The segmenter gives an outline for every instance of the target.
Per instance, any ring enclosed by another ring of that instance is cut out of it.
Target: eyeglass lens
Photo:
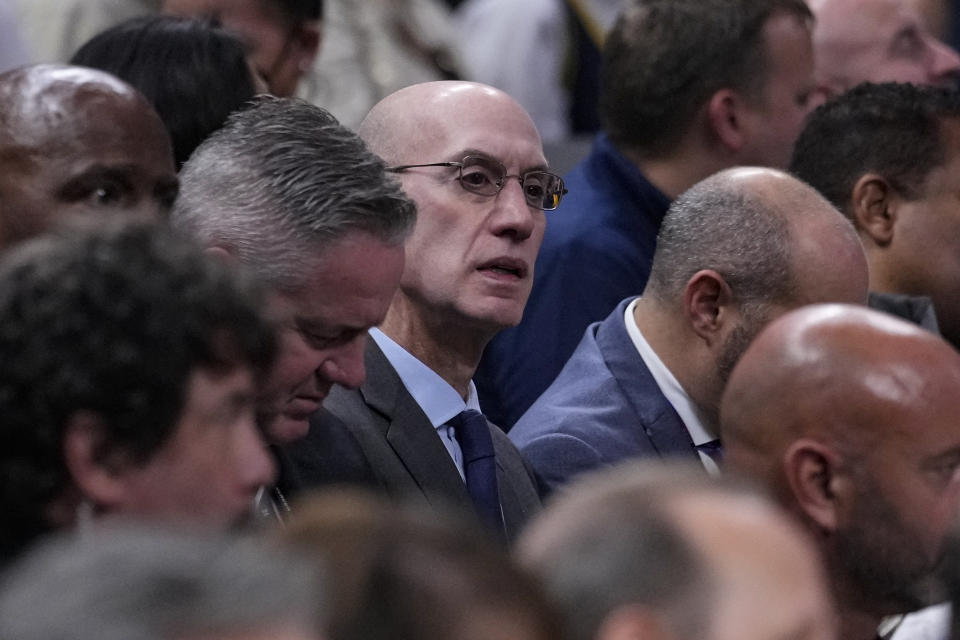
[[[468,156],[463,159],[460,171],[460,182],[465,190],[482,195],[492,196],[497,194],[503,186],[506,176],[505,167],[498,161],[481,156]],[[562,181],[558,176],[544,171],[530,171],[518,177],[526,200],[530,206],[545,210],[555,209],[559,204],[562,194]]]

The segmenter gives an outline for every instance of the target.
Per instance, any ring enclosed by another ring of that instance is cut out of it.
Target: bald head
[[[817,81],[832,94],[838,94],[863,82],[907,82],[915,84],[949,86],[956,84],[960,58],[953,49],[933,36],[912,4],[905,0],[810,0],[809,4],[816,17],[813,35]]]
[[[783,637],[833,639],[833,618],[817,558],[808,542],[782,514],[748,488],[731,482],[714,482],[699,470],[657,464],[642,467],[624,465],[590,476],[568,488],[528,529],[517,546],[521,560],[539,574],[562,610],[570,615],[574,640],[628,637],[724,640]],[[763,610],[762,622],[757,619],[756,611]]]
[[[929,594],[927,581],[941,557],[943,539],[957,511],[960,479],[960,356],[943,340],[911,324],[869,309],[840,305],[818,305],[787,314],[766,328],[748,349],[734,371],[722,401],[721,424],[728,468],[760,478],[818,536],[839,598],[845,608],[877,617],[920,607]]]
[[[698,271],[709,269],[721,274],[739,302],[790,306],[813,301],[865,302],[867,282],[866,261],[855,230],[822,196],[809,186],[781,171],[764,168],[741,167],[722,171],[698,183],[673,202],[662,224],[645,295],[673,306],[679,302],[689,281]]]
[[[722,402],[722,428],[729,462],[752,467],[764,459],[771,474],[780,472],[772,464],[796,438],[817,437],[854,457],[884,437],[892,429],[905,432],[924,427],[902,418],[931,401],[943,401],[952,389],[960,389],[960,357],[947,343],[917,326],[866,308],[841,305],[815,305],[787,314],[766,328],[748,349],[732,375]],[[902,424],[889,425],[894,414],[900,415]]]
[[[833,206],[809,186],[783,172],[766,168],[741,167],[722,171],[694,185],[672,203],[662,223],[647,285],[633,313],[639,328],[697,406],[703,419],[716,429],[721,395],[730,373],[746,347],[763,326],[786,311],[809,303],[836,302],[866,304],[868,277],[866,257],[854,228]]]
[[[358,130],[370,149],[396,167],[406,193],[417,203],[418,220],[413,234],[406,244],[406,263],[400,291],[382,328],[393,338],[416,326],[427,329],[405,341],[409,349],[416,343],[435,343],[438,335],[458,331],[457,340],[474,344],[478,352],[498,330],[519,323],[533,282],[533,268],[546,225],[544,194],[558,194],[552,205],[559,203],[562,180],[543,174],[547,167],[539,134],[529,115],[514,99],[498,89],[478,83],[443,81],[418,84],[399,90],[375,105]],[[465,357],[474,368],[480,352]],[[465,393],[466,379],[452,382]]]
[[[176,195],[177,185],[169,137],[154,110],[136,90],[111,75],[86,68],[55,65],[35,65],[0,74],[0,249],[42,232],[63,219],[80,215],[100,216],[116,213],[132,217],[159,218],[167,215]]]
[[[519,120],[539,145],[540,139],[532,120],[519,104],[507,94],[493,87],[478,83],[454,81],[437,81],[412,85],[391,94],[374,106],[360,125],[358,132],[371,149],[392,165],[451,139],[458,138],[464,122],[469,121],[490,110],[509,112]]]

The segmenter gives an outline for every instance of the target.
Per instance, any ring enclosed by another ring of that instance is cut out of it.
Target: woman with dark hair
[[[178,170],[204,138],[222,126],[229,114],[241,107],[258,92],[265,90],[252,70],[243,45],[237,38],[219,26],[206,22],[169,16],[149,16],[132,19],[99,34],[83,45],[71,59],[71,64],[96,68],[113,74],[137,88],[153,105],[163,121],[172,139],[175,158]]]

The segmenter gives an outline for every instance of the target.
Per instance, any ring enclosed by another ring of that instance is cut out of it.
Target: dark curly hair
[[[66,426],[78,410],[95,414],[103,426],[103,455],[121,452],[135,464],[145,464],[170,438],[184,406],[188,378],[199,366],[223,372],[238,366],[249,366],[261,377],[272,363],[276,348],[272,329],[261,314],[262,300],[256,287],[169,231],[152,225],[125,225],[39,239],[21,246],[0,263],[0,436],[0,507],[5,519],[0,531],[0,558],[10,557],[37,535],[51,528],[44,515],[47,507],[71,485],[61,446]]]

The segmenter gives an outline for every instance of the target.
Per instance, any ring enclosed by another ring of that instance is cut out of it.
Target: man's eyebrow
[[[487,152],[473,148],[468,148],[460,151],[456,154],[452,154],[457,157],[451,157],[449,161],[458,161],[458,162],[467,156],[478,156],[498,161],[502,164],[503,161]],[[545,163],[538,163],[538,164],[521,169],[521,173],[524,174],[531,171],[549,171],[548,165]]]

